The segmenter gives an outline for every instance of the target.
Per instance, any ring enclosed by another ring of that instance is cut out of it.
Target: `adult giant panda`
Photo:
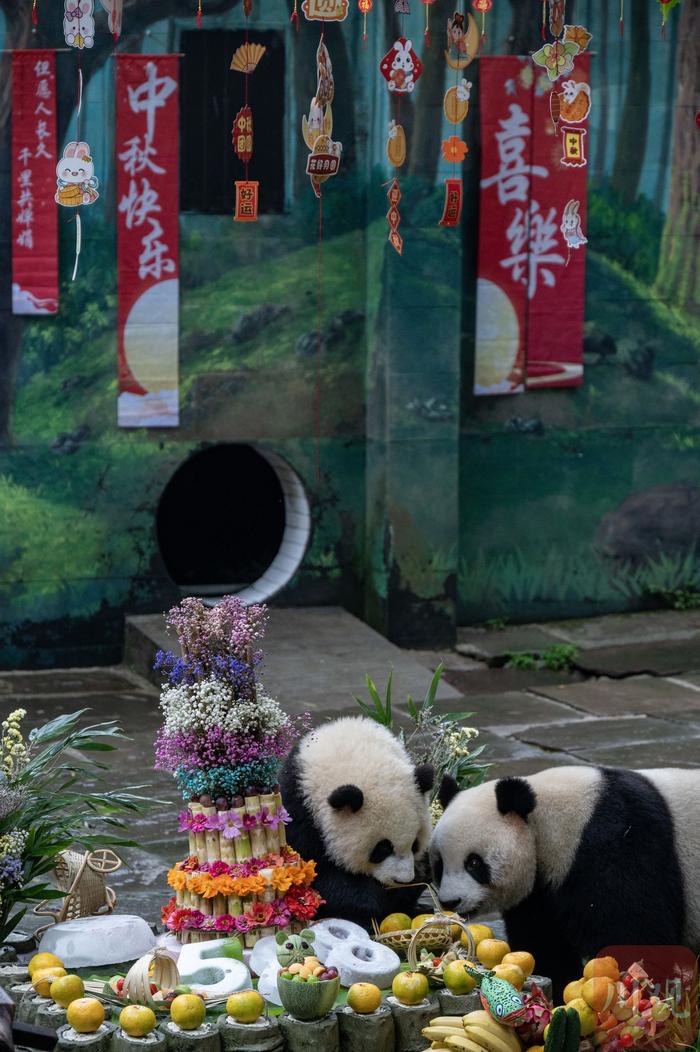
[[[317,860],[317,877],[313,887],[327,900],[318,915],[351,919],[369,928],[372,917],[380,919],[392,911],[411,912],[422,888],[389,888],[393,885],[409,884],[418,879],[415,862],[425,855],[430,836],[429,795],[434,780],[431,766],[414,766],[401,742],[387,729],[365,717],[343,717],[306,734],[287,759],[280,775],[281,793],[293,820],[287,827],[287,840],[303,857]]]
[[[581,963],[609,945],[681,944],[700,952],[700,771],[672,769],[636,771],[598,767],[571,766],[546,770],[527,778],[509,777],[461,792],[451,778],[444,779],[439,794],[445,810],[433,833],[430,851],[433,874],[443,906],[464,913],[498,910],[503,914],[511,947],[534,953],[539,973],[551,976],[559,996],[565,983],[581,975]]]

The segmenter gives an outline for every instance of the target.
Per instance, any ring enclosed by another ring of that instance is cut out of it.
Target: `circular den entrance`
[[[164,491],[157,511],[156,528],[161,555],[169,574],[183,593],[215,601],[220,595],[235,593],[246,603],[261,602],[279,592],[295,574],[302,560],[310,535],[310,515],[308,502],[300,479],[287,463],[274,453],[245,444],[222,444],[205,449],[193,455],[175,471]]]

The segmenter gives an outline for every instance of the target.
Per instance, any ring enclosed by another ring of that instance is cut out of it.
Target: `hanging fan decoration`
[[[100,0],[101,5],[108,15],[108,27],[115,41],[121,36],[122,28],[123,4],[123,0]]]
[[[230,70],[241,73],[244,78],[244,103],[235,116],[232,128],[232,144],[237,157],[245,167],[245,179],[235,181],[236,198],[235,205],[234,220],[241,222],[252,222],[258,219],[259,181],[249,179],[248,167],[253,155],[254,143],[254,133],[253,114],[249,101],[249,77],[255,71],[266,50],[266,46],[247,41],[234,52],[230,65]]]

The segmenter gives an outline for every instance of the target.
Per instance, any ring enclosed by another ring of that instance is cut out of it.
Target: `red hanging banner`
[[[480,61],[480,93],[482,144],[476,340],[475,395],[518,393],[526,386],[575,386],[582,382],[585,239],[564,236],[565,218],[576,214],[585,224],[586,166],[563,167],[561,139],[552,121],[549,91],[543,91],[529,59],[507,56],[483,57]],[[572,77],[587,80],[588,55],[579,57]]]
[[[56,186],[56,95],[55,52],[51,50],[19,50],[12,53],[12,309],[14,314],[29,315],[56,314],[58,307],[58,246],[57,241],[58,219],[54,194]]]
[[[125,427],[178,426],[179,202],[179,57],[119,54],[116,63],[117,250],[118,290],[118,424]]]

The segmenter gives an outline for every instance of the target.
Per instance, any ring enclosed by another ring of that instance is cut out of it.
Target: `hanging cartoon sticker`
[[[63,24],[65,41],[68,46],[80,49],[93,47],[95,31],[94,16],[94,7],[93,0],[64,0],[64,17]]]
[[[439,225],[445,227],[454,227],[458,226],[460,221],[462,208],[463,190],[462,178],[445,179],[445,196],[443,214],[441,219]]]
[[[589,85],[584,82],[577,82],[573,80],[568,80],[563,82],[561,86],[562,90],[558,93],[559,117],[567,123],[580,123],[586,120],[589,114],[591,106],[591,94]]]
[[[343,21],[347,17],[349,5],[348,0],[303,0],[301,7],[304,14],[307,20],[332,21]]]
[[[239,110],[233,122],[232,135],[232,144],[237,157],[245,164],[249,163],[253,154],[253,117],[251,108],[246,105]]]
[[[334,81],[330,56],[327,48],[321,39],[318,47],[316,56],[317,72],[317,86],[315,98],[318,105],[325,106],[329,104],[333,101],[334,93]]]
[[[310,177],[313,190],[318,198],[321,194],[320,185],[338,172],[342,150],[342,144],[331,139],[329,135],[322,134],[316,139],[312,151],[307,160],[306,172]]]
[[[578,167],[587,165],[584,147],[584,138],[586,134],[586,129],[566,127],[562,127],[563,143],[563,155],[559,163],[566,167]]]
[[[302,136],[309,150],[313,150],[316,141],[321,134],[331,136],[333,128],[333,119],[331,106],[320,107],[315,96],[311,101],[308,119],[305,114],[302,118]]]
[[[380,62],[380,70],[388,85],[389,91],[396,95],[412,93],[419,78],[423,71],[423,65],[413,49],[411,40],[401,37],[395,41],[393,46]]]
[[[583,245],[587,244],[587,239],[583,233],[580,214],[579,216],[580,202],[572,198],[566,204],[563,211],[560,229],[569,250],[579,248]]]
[[[555,37],[559,37],[564,29],[565,13],[565,0],[549,0],[549,25],[550,33]]]
[[[391,182],[387,195],[390,207],[386,215],[389,228],[388,240],[398,254],[402,254],[403,241],[402,236],[398,233],[398,229],[401,219],[398,207],[402,195],[396,177]]]
[[[563,37],[564,42],[571,42],[577,44],[580,52],[584,52],[592,39],[592,35],[585,27],[577,25],[565,25]]]
[[[259,185],[258,181],[241,180],[235,182],[236,198],[234,219],[241,222],[256,221],[258,216],[258,197]]]
[[[404,164],[406,157],[406,137],[403,127],[394,120],[389,121],[388,136],[386,147],[387,156],[390,163],[393,167],[399,168]]]
[[[465,79],[462,79],[459,84],[449,88],[445,95],[443,103],[443,109],[445,116],[450,123],[455,124],[461,124],[469,112],[470,95],[472,84]]]
[[[118,40],[122,31],[122,22],[123,0],[100,0],[101,5],[108,15],[108,27],[114,38]]]
[[[561,76],[568,74],[573,70],[575,56],[579,53],[579,45],[572,41],[563,41],[556,40],[552,43],[546,43],[539,51],[532,53],[532,59],[535,64],[544,68],[550,81],[554,82]]]
[[[85,142],[69,142],[65,147],[63,156],[56,166],[57,180],[57,188],[54,199],[60,205],[67,207],[78,207],[94,203],[99,197],[97,190],[99,184],[94,172],[94,165],[89,145]]]
[[[463,69],[471,63],[478,53],[479,41],[479,32],[476,21],[470,13],[466,14],[456,11],[447,20],[447,47],[445,51],[445,58],[448,65],[453,69]],[[465,27],[465,17],[467,21]]]

